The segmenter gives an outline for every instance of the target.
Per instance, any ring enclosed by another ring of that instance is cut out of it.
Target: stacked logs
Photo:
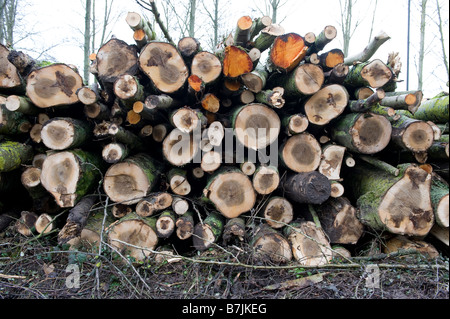
[[[396,92],[401,63],[396,54],[391,54],[386,63],[378,59],[371,59],[377,48],[389,38],[386,34],[377,35],[360,55],[348,59],[339,48],[325,49],[337,35],[336,27],[326,26],[317,34],[287,33],[267,16],[252,20],[248,15],[239,19],[236,29],[215,52],[203,51],[197,38],[182,38],[177,45],[157,40],[148,22],[137,13],[129,12],[126,20],[134,35],[135,45],[113,37],[93,55],[90,70],[97,81],[87,87],[75,67],[61,63],[42,66],[25,54],[0,46],[0,191],[3,222],[16,209],[16,230],[25,235],[57,230],[59,243],[68,243],[75,247],[84,242],[96,244],[103,234],[112,246],[138,260],[146,259],[169,243],[202,251],[215,246],[245,241],[260,256],[275,262],[285,262],[294,259],[305,265],[321,265],[331,261],[337,245],[349,248],[360,242],[364,234],[375,232],[408,244],[432,234],[448,246],[448,93],[424,101],[421,91]]]

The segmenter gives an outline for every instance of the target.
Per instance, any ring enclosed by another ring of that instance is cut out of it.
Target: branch
[[[175,44],[170,35],[166,27],[161,19],[161,17],[154,0],[149,0],[150,8],[149,8],[147,3],[143,2],[143,0],[136,0],[137,4],[141,6],[143,8],[153,13],[155,20],[159,26],[165,37],[169,43],[175,46]]]

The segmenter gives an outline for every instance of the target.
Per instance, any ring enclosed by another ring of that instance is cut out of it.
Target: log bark
[[[277,37],[282,35],[286,32],[285,31],[283,27],[277,24],[272,24],[266,27],[265,27],[251,44],[251,46],[258,49],[261,53],[265,51],[270,48]]]
[[[18,168],[23,164],[25,164],[32,161],[33,155],[33,148],[28,145],[13,141],[0,141],[0,172],[7,172],[12,171]]]
[[[32,71],[27,78],[26,94],[37,107],[44,108],[56,107],[57,106],[71,105],[80,102],[76,93],[83,85],[83,80],[79,74],[66,64],[54,64]]]
[[[228,219],[224,227],[223,236],[222,234],[223,244],[227,244],[232,241],[235,237],[236,238],[241,242],[245,240],[246,231],[245,220],[242,218],[238,217],[236,218]]]
[[[372,39],[371,40],[367,46],[365,47],[363,51],[353,56],[347,57],[345,58],[344,63],[347,65],[352,65],[356,63],[360,63],[368,61],[376,52],[380,46],[390,39],[389,35],[382,31]]]
[[[436,224],[440,226],[448,229],[449,225],[449,187],[448,182],[437,174],[433,172],[430,192]]]
[[[22,113],[28,115],[33,115],[31,116],[37,115],[40,111],[31,101],[28,97],[24,96],[13,95],[9,95],[6,99],[6,100],[5,106],[9,111]]]
[[[359,218],[362,223],[369,227],[378,231],[386,230],[394,234],[399,234],[411,236],[426,236],[431,229],[434,223],[434,215],[430,197],[431,175],[429,172],[414,164],[403,164],[399,166],[400,172],[398,176],[393,175],[375,168],[361,163],[353,168],[353,174],[348,177],[349,189],[357,199],[357,207],[359,210]]]
[[[349,101],[349,103],[347,107],[350,112],[357,112],[362,113],[366,112],[370,110],[379,103],[383,101],[382,100],[385,96],[385,92],[381,89],[377,89],[375,93],[374,93],[366,99],[354,100]]]
[[[194,216],[193,212],[189,211],[186,211],[186,212],[177,218],[176,223],[176,233],[177,237],[181,240],[186,240],[192,237],[194,230],[195,225],[193,216]]]
[[[122,203],[130,205],[139,202],[139,200],[147,196],[153,191],[155,190],[160,176],[160,171],[163,167],[147,154],[143,153],[139,153],[126,159],[122,162],[112,165],[105,174],[103,185],[105,193],[116,203]]]
[[[374,154],[383,150],[389,143],[391,139],[392,127],[390,122],[383,116],[370,113],[366,114],[352,113],[354,114],[341,115],[331,129],[331,138],[340,145],[347,147],[348,150],[358,153],[367,154]]]
[[[435,123],[447,123],[449,118],[449,95],[441,97],[422,102],[414,114],[414,118],[418,120],[427,121],[431,121]]]
[[[324,47],[334,39],[337,35],[337,30],[334,26],[330,25],[328,25],[317,35],[314,44],[310,47],[308,51],[308,55],[322,51]]]
[[[24,114],[17,112],[12,112],[7,109],[2,102],[3,99],[0,95],[0,134],[9,135],[17,135],[24,134],[29,132],[32,126],[31,122],[28,119]]]
[[[331,187],[330,182],[326,176],[316,171],[311,172],[297,173],[290,173],[286,175],[286,178],[283,178],[280,183],[280,188],[283,192],[283,194],[288,200],[302,204],[306,203],[309,204],[321,204],[329,198],[331,193]]]
[[[446,135],[442,135],[438,141],[434,141],[431,146],[427,151],[427,157],[432,161],[440,161],[444,160],[444,161],[449,159],[449,134],[444,134]]]
[[[237,46],[246,47],[248,42],[249,41],[251,37],[251,33],[253,25],[253,22],[250,16],[243,16],[238,19],[236,29],[234,33],[234,44]]]

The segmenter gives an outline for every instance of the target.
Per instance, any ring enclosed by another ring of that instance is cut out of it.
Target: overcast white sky
[[[83,55],[81,47],[82,37],[79,30],[84,29],[83,0],[26,0],[27,5],[23,12],[22,28],[27,28],[32,35],[25,41],[20,42],[17,47],[21,49],[35,48],[39,53],[44,49],[50,49],[46,53],[60,62],[78,65],[81,73]],[[288,0],[279,12],[279,19],[285,19],[280,23],[287,32],[294,32],[303,35],[311,31],[317,34],[327,25],[334,25],[338,30],[338,36],[324,49],[342,48],[342,33],[339,28],[340,11],[339,0]],[[374,36],[383,29],[391,38],[378,51],[374,57],[386,61],[389,52],[396,51],[400,52],[403,64],[400,79],[405,81],[399,84],[398,90],[406,90],[406,80],[408,0],[379,0],[375,15]],[[425,59],[424,86],[423,90],[426,97],[430,97],[444,90],[449,91],[446,85],[448,78],[441,57],[442,51],[439,40],[437,28],[432,19],[428,17],[426,44],[428,51]],[[352,38],[349,55],[352,55],[362,50],[368,42],[374,9],[375,0],[359,0],[356,5],[353,20],[359,21],[360,25]],[[417,89],[417,78],[416,61],[418,56],[420,23],[419,0],[411,0],[411,17],[410,90]],[[143,12],[134,0],[114,0],[115,15],[119,17],[112,27],[112,34],[128,43],[133,44],[132,33],[125,21],[127,11]],[[228,31],[232,32],[239,17],[245,15],[255,18],[262,15],[256,9],[258,3],[262,4],[263,0],[223,0],[224,8],[229,9],[227,13]],[[444,32],[447,36],[446,43],[446,50],[448,58],[448,2],[442,11],[443,19],[446,23]],[[435,17],[436,0],[428,0],[428,13]],[[98,15],[100,16],[104,0],[97,0]],[[197,31],[199,34],[210,28],[206,25]],[[35,57],[37,53],[30,50],[29,54]],[[165,0],[157,0],[157,3]]]

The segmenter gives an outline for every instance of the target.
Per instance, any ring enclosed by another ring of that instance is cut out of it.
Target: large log
[[[80,75],[74,70],[66,64],[54,64],[32,71],[27,78],[26,94],[37,107],[44,108],[74,104],[80,101],[76,93],[83,85],[83,81]]]
[[[349,98],[349,94],[343,85],[333,84],[324,87],[308,99],[305,105],[305,113],[311,123],[317,125],[325,125],[335,118],[342,114],[348,104]]]
[[[301,61],[306,55],[308,48],[305,44],[304,38],[296,33],[289,33],[276,37],[275,39],[270,52],[270,60],[273,65],[273,69],[279,70],[283,72],[289,72],[299,65]]]
[[[60,207],[72,207],[84,196],[88,194],[97,186],[100,179],[102,168],[101,160],[97,155],[79,150],[69,150],[66,151],[54,153],[46,157],[43,163],[41,175],[41,182],[45,189],[54,196],[57,203]]]
[[[18,71],[15,65],[14,65],[8,60],[8,56],[10,52],[3,44],[0,44],[0,91],[19,92],[23,91],[23,83]]]
[[[204,198],[213,203],[217,210],[223,215],[228,218],[235,218],[248,211],[256,204],[256,195],[250,180],[242,171],[231,167],[224,167],[215,172],[210,178],[206,186],[203,191]]]
[[[103,186],[106,194],[116,203],[122,203],[130,205],[138,202],[155,190],[163,167],[147,154],[145,153],[140,153],[127,158],[121,162],[110,166],[105,174]]]
[[[60,150],[71,149],[79,147],[92,139],[92,128],[88,122],[67,117],[63,118],[61,117],[57,117],[49,120],[43,125],[40,134],[41,139],[47,148],[54,150]]]
[[[168,43],[160,42],[149,42],[141,51],[139,57],[139,67],[151,80],[156,89],[163,93],[169,94],[178,92],[185,84],[189,75],[188,69],[183,59],[175,46]]]
[[[294,172],[308,172],[315,171],[319,166],[321,161],[322,151],[320,144],[312,134],[304,132],[289,138],[280,148],[279,154],[282,164]]]
[[[398,177],[389,173],[361,163],[352,168],[352,174],[348,176],[347,180],[349,189],[357,200],[357,207],[359,210],[359,218],[362,223],[378,231],[385,230],[395,234],[401,234],[411,236],[426,236],[431,229],[434,223],[434,216],[433,209],[430,197],[431,175],[427,170],[414,164],[403,164],[399,166],[400,171]]]
[[[322,68],[316,65],[309,63],[305,63],[300,65],[292,72],[287,75],[279,75],[272,85],[280,86],[285,89],[285,96],[289,98],[298,98],[314,94],[320,90],[324,82],[325,78]]]
[[[251,72],[254,68],[252,60],[248,54],[245,50],[239,47],[235,46],[227,46],[225,49],[223,63],[223,76],[230,78],[237,78],[242,75]]]
[[[263,224],[255,230],[253,235],[250,241],[250,245],[254,248],[255,257],[261,260],[267,260],[276,263],[285,263],[289,262],[292,258],[292,254],[291,247],[287,239],[280,233],[271,227],[266,224]]]

